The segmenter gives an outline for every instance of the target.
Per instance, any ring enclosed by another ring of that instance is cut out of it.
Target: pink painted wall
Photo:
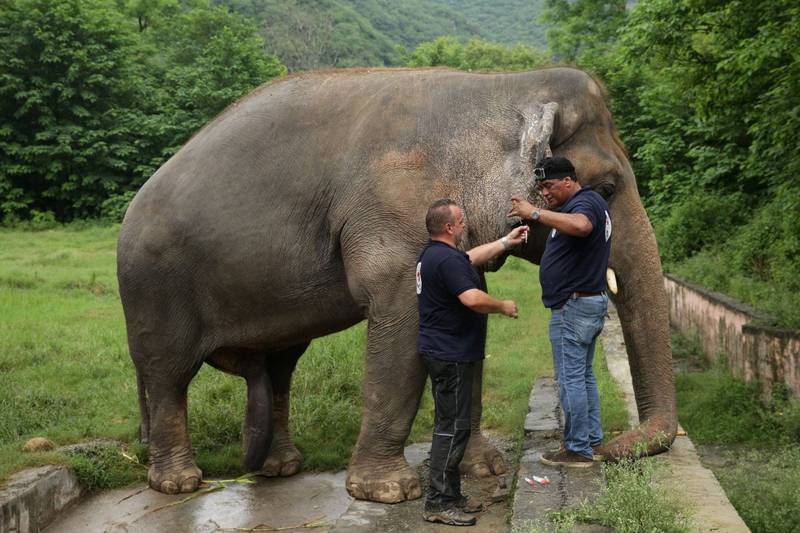
[[[705,351],[712,360],[716,360],[721,356],[725,357],[734,374],[747,381],[760,380],[768,391],[773,383],[784,382],[794,395],[800,399],[800,332],[767,327],[750,324],[759,317],[755,311],[723,295],[709,291],[670,275],[665,275],[664,282],[670,305],[670,323],[685,334],[698,336]]]

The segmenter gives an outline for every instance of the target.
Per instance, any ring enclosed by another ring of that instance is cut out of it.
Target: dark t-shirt
[[[416,271],[416,289],[418,298],[419,318],[419,333],[417,341],[417,351],[443,360],[465,362],[481,360],[484,356],[487,316],[473,311],[461,303],[457,295],[470,289],[484,290],[479,274],[471,264],[467,254],[439,241],[429,241],[417,260]]]
[[[581,213],[588,217],[593,226],[592,232],[586,237],[570,236],[553,229],[548,234],[545,250],[540,265],[540,280],[542,288],[542,300],[546,308],[558,307],[567,300],[572,292],[598,292],[606,290],[606,272],[610,250],[611,222],[606,201],[596,192],[588,188],[581,188],[560,210],[564,213]]]

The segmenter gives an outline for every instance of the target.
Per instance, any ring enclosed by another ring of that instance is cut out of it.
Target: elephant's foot
[[[385,459],[376,459],[371,462],[367,459],[356,462],[352,462],[348,468],[346,486],[348,493],[356,499],[373,501],[383,503],[398,503],[403,501],[416,499],[422,497],[422,492],[418,475],[408,464],[402,455],[389,460]]]
[[[275,477],[280,476],[284,477],[293,475],[299,472],[302,464],[302,455],[291,441],[287,435],[281,436],[275,435],[268,455],[259,474],[269,477]]]
[[[494,445],[489,442],[481,432],[477,431],[473,431],[468,442],[460,467],[461,472],[481,478],[503,474],[507,471],[504,458]]]
[[[658,454],[668,450],[675,438],[677,430],[677,422],[658,418],[651,418],[643,423],[638,427],[623,433],[603,445],[603,454],[607,460],[613,461],[626,458],[636,458]]]
[[[202,472],[191,460],[187,463],[167,466],[151,465],[148,472],[148,481],[151,488],[157,491],[168,494],[188,493],[196,491],[202,482]]]

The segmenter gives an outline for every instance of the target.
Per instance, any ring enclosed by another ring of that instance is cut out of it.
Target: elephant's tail
[[[250,471],[260,470],[267,457],[272,440],[273,418],[273,391],[271,381],[263,361],[257,358],[252,360],[250,365],[242,373],[247,383],[248,388],[246,413],[243,431],[243,464]]]

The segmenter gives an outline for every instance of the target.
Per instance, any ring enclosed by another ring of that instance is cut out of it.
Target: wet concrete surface
[[[151,490],[142,484],[103,493],[90,498],[58,517],[45,531],[62,533],[105,532],[166,532],[175,533],[261,530],[306,531],[313,525],[313,531],[324,532],[333,531],[364,532],[445,531],[452,527],[426,523],[422,518],[423,498],[392,505],[353,500],[345,490],[345,472],[332,473],[303,473],[287,478],[257,478],[254,484],[229,483],[221,490],[195,495],[167,495]],[[510,485],[510,477],[492,477],[484,480],[467,477],[462,478],[462,491],[487,503],[487,509],[477,515],[478,524],[469,530],[478,533],[508,531],[507,491],[498,490],[498,482]],[[420,474],[424,488],[427,484],[427,461],[430,443],[419,443],[406,447],[406,459]],[[513,450],[509,442],[487,435],[504,455],[510,468]]]
[[[524,425],[525,437],[516,482],[511,523],[513,531],[526,531],[536,528],[547,531],[554,530],[554,525],[548,521],[548,512],[577,506],[585,499],[592,499],[601,491],[602,473],[599,461],[589,468],[568,468],[545,465],[540,462],[542,453],[560,448],[563,431],[563,418],[558,399],[557,384],[551,376],[537,379],[532,389],[529,401],[529,412]],[[532,486],[525,478],[532,480],[534,476],[548,479],[549,483],[544,485],[534,482]],[[588,527],[580,531],[608,531],[605,527]]]
[[[227,484],[223,489],[203,494],[187,495],[165,495],[141,485],[105,492],[90,498],[57,519],[47,528],[47,532],[69,533],[100,532],[197,532],[230,531],[239,528],[288,528],[316,523],[331,523],[349,507],[353,500],[344,489],[345,472],[333,474],[302,473],[290,478],[258,478],[255,484]],[[314,531],[326,531],[322,527]]]

